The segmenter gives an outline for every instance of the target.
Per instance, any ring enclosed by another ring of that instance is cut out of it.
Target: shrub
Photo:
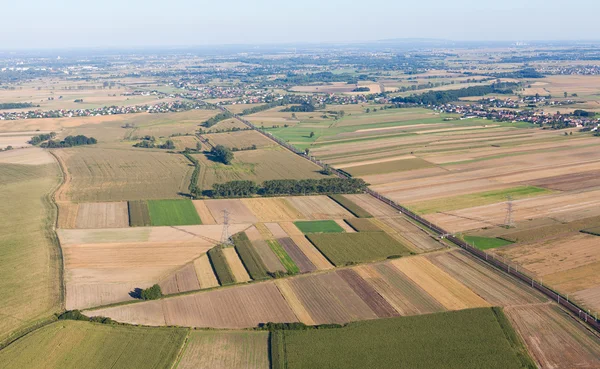
[[[161,288],[158,284],[154,284],[154,285],[146,289],[142,289],[140,296],[142,300],[155,300],[160,298],[163,296]]]

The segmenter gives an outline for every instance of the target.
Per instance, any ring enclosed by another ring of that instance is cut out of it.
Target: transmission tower
[[[224,210],[223,211],[223,219],[224,219],[221,239],[221,243],[225,245],[232,245],[232,242],[230,238],[229,231],[229,214],[230,214],[226,209]]]
[[[507,210],[504,222],[505,227],[508,228],[514,227],[513,214],[513,204],[511,195],[507,195],[507,200],[506,204]]]

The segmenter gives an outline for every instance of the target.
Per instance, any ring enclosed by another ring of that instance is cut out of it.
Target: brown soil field
[[[224,255],[237,283],[244,283],[250,281],[251,279],[247,272],[236,251],[234,247],[231,247],[222,249]]]
[[[210,331],[194,331],[190,333],[189,340],[185,348],[177,367],[179,369],[230,369],[234,368],[247,369],[269,369],[269,332],[235,331],[231,332],[223,331],[218,332]]]
[[[399,314],[404,316],[424,314],[445,311],[446,309],[433,297],[426,292],[409,278],[387,262],[376,264],[360,266],[354,269],[360,276],[374,287]]]
[[[246,230],[246,234],[251,241],[253,246],[259,255],[265,266],[269,272],[285,271],[285,268],[279,259],[264,240],[263,236],[254,225]]]
[[[429,261],[443,270],[483,298],[489,303],[494,306],[501,306],[520,305],[536,303],[547,301],[543,296],[514,279],[487,266],[480,261],[472,257],[464,251],[458,250],[452,252],[433,254],[427,257]]]
[[[304,235],[298,236],[295,235],[290,237],[294,243],[318,270],[322,270],[331,269],[335,267],[320,253]]]
[[[591,171],[587,172],[582,172],[551,177],[544,178],[536,181],[531,182],[532,185],[556,190],[565,191],[580,190],[600,186],[600,176],[598,175],[598,171]]]
[[[56,201],[58,209],[58,220],[57,222],[58,228],[71,229],[76,228],[76,221],[77,221],[79,205],[75,203],[73,203],[66,201]]]
[[[386,318],[399,316],[399,313],[379,294],[375,288],[368,283],[355,271],[351,269],[344,269],[336,272],[336,274],[342,278],[352,289],[373,311],[380,318]]]
[[[445,307],[450,310],[457,310],[478,307],[485,307],[490,306],[487,302],[456,280],[423,257],[419,256],[415,257],[397,259],[390,262],[392,264],[411,279],[423,289],[438,300]]]
[[[289,197],[285,199],[302,214],[303,219],[312,220],[317,220],[334,219],[336,218],[343,219],[355,217],[349,212],[327,196],[303,196],[301,197]]]
[[[344,195],[344,197],[355,203],[369,213],[375,217],[389,216],[393,216],[398,215],[398,211],[375,198],[369,195],[365,194],[359,194],[357,195]]]
[[[295,243],[291,238],[287,237],[277,239],[278,242],[298,267],[301,273],[305,273],[312,272],[317,270],[317,268]]]
[[[183,292],[198,290],[201,288],[196,273],[193,263],[189,263],[182,268],[169,275],[159,283],[163,294],[173,294]]]
[[[179,292],[178,289],[175,274],[172,274],[167,277],[158,283],[159,284],[161,288],[161,292],[165,295],[175,294]]]
[[[191,327],[226,328],[234,329],[256,327],[259,323],[274,322],[298,322],[296,317],[273,282],[267,282],[243,286],[239,286],[212,291],[203,292],[159,300],[94,310],[85,313],[90,316],[106,316],[121,322],[156,326],[163,325],[173,325]]]
[[[66,309],[78,309],[87,308],[133,299],[128,293],[135,288],[145,288],[157,283],[173,272],[207,251],[213,245],[194,242],[180,242],[146,243],[109,243],[76,245],[62,244],[65,268],[66,296]],[[187,281],[180,284],[185,288]],[[180,277],[187,277],[184,272]]]
[[[372,165],[385,163],[399,160],[412,159],[417,158],[413,155],[404,155],[406,156],[385,158],[371,160],[361,161],[346,163],[340,165],[336,165],[336,168],[340,169],[344,169],[351,168],[359,166]]]
[[[241,202],[252,212],[259,222],[268,222],[291,221],[303,218],[302,214],[297,211],[293,206],[289,204],[285,198],[256,198],[254,199],[242,199]]]
[[[255,144],[257,148],[261,148],[278,145],[277,144],[260,133],[253,130],[245,130],[243,131],[205,134],[204,137],[207,138],[212,145],[222,145],[231,148],[236,148],[240,149],[250,147]]]
[[[353,166],[344,170],[349,173],[354,177],[358,177],[396,172],[402,172],[416,170],[431,167],[433,166],[433,164],[421,158],[412,158],[407,159],[403,159],[374,164],[362,165]]]
[[[151,150],[126,150],[95,147],[80,147],[56,150],[54,152],[64,163],[69,172],[70,181],[64,190],[67,199],[75,202],[90,201],[112,201],[177,198],[179,192],[187,193],[191,174],[193,168],[184,156]]]
[[[427,233],[403,217],[384,217],[380,218],[375,218],[373,222],[392,235],[398,235],[403,244],[410,246],[417,249],[417,251],[424,251],[426,252],[436,250],[444,247],[444,245],[442,244]]]
[[[528,349],[540,368],[600,368],[600,347],[597,342],[598,338],[591,333],[579,323],[569,316],[558,307],[553,305],[545,304],[540,305],[513,307],[506,308],[505,312],[524,341]]]
[[[129,227],[128,207],[127,202],[106,202],[104,203],[80,203],[78,209],[76,223],[76,228],[85,229],[108,228],[120,228]]]
[[[206,203],[202,200],[192,200],[193,203],[203,224],[207,225],[216,224],[217,224],[216,220],[215,219],[206,205]]]
[[[276,280],[275,283],[280,292],[300,322],[309,325],[315,325],[317,324],[313,319],[311,315],[306,308],[294,291],[292,287],[287,279],[280,280]]]
[[[311,317],[316,324],[335,323],[340,324],[358,320],[373,319],[377,318],[376,314],[363,301],[348,285],[341,277],[334,273],[326,273],[324,274],[310,275],[287,279],[281,282],[288,283],[292,292],[296,295],[296,299],[300,301]]]
[[[0,152],[0,163],[12,164],[35,165],[51,164],[55,163],[55,160],[46,150],[35,147],[36,148],[26,148],[28,149],[16,150],[4,151]]]
[[[272,234],[269,229],[268,229],[264,223],[255,223],[254,225],[259,232],[263,239],[267,240],[271,239],[275,239],[274,238]]]
[[[251,210],[239,199],[221,199],[219,200],[203,200],[215,220],[218,224],[223,224],[223,211],[226,210],[229,212],[229,220],[230,224],[243,223],[255,223],[259,221]]]
[[[582,307],[587,308],[592,311],[597,312],[600,308],[600,284],[597,282],[595,282],[595,286],[593,287],[577,291],[573,295],[573,300],[581,304]],[[594,277],[594,279],[598,279],[597,273]],[[598,268],[598,265],[595,267]]]
[[[264,224],[272,235],[276,239],[288,237],[288,233],[277,223],[264,223]]]
[[[212,267],[208,258],[206,254],[202,254],[198,259],[194,260],[194,265],[198,279],[199,284],[201,289],[211,288],[219,285],[218,281],[213,271]]]

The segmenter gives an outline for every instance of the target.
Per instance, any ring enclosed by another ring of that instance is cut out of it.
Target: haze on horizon
[[[234,0],[217,2],[211,1],[174,0],[166,2],[155,0],[134,0],[128,1],[106,0],[90,4],[84,1],[64,0],[59,3],[39,0],[32,0],[25,2],[9,2],[3,5],[3,20],[0,24],[0,49],[92,47],[165,46],[317,42],[341,42],[364,41],[399,38],[426,38],[487,41],[500,40],[591,40],[600,38],[594,21],[586,20],[588,14],[594,14],[600,10],[600,2],[596,0],[574,0],[568,3],[556,0],[509,0],[491,3],[473,0],[459,0],[452,2],[440,0],[402,1],[384,0],[356,3],[340,0],[320,1],[316,0],[290,1],[263,0],[249,1]]]

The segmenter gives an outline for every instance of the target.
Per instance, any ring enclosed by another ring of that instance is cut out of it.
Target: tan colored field
[[[235,249],[236,248],[225,248],[222,250],[224,255],[237,283],[244,283],[250,281],[251,279],[243,265]]]
[[[311,315],[306,308],[294,291],[290,283],[286,280],[276,280],[275,284],[286,301],[289,305],[300,322],[309,325],[315,325],[317,324],[313,319]]]
[[[58,209],[58,220],[57,222],[58,228],[69,229],[77,228],[76,225],[78,214],[79,205],[68,201],[56,201]]]
[[[478,307],[486,307],[490,305],[480,297],[445,272],[436,267],[423,257],[412,257],[393,260],[391,264],[405,274],[429,294],[433,296],[445,307],[450,310],[457,310]]]
[[[294,322],[298,321],[273,282],[267,282],[249,285],[204,292],[154,301],[133,304],[89,311],[87,315],[94,316],[98,315],[110,317],[118,321],[134,324],[143,324],[155,326],[164,325],[172,325],[192,327],[229,328],[247,328],[256,327],[259,323],[272,322]]]
[[[189,136],[184,136],[172,137],[171,139],[175,145],[176,150],[184,151],[186,148],[195,149],[198,142],[199,142],[196,136],[191,135]]]
[[[303,219],[311,220],[332,219],[338,218],[345,219],[354,217],[351,213],[326,196],[303,196],[301,197],[287,197],[286,200],[296,209],[301,213]]]
[[[290,236],[292,240],[298,247],[302,252],[318,270],[322,270],[333,269],[334,267],[312,244],[304,235],[293,235],[295,236]]]
[[[304,218],[303,215],[287,202],[286,198],[257,198],[255,199],[241,199],[242,203],[252,212],[259,222],[269,222],[290,221]]]
[[[204,200],[205,204],[210,211],[217,224],[223,224],[223,211],[226,210],[229,212],[229,220],[230,224],[243,223],[254,223],[259,222],[257,218],[249,208],[239,199],[223,199],[221,200]]]
[[[398,211],[375,198],[369,195],[365,194],[361,194],[357,195],[345,195],[343,196],[352,201],[362,208],[375,217],[393,216],[398,215]]]
[[[264,223],[267,228],[274,238],[278,239],[288,237],[288,233],[277,223]]]
[[[33,165],[54,164],[55,160],[46,150],[34,147],[26,149],[5,151],[0,152],[0,163],[11,164]]]
[[[253,246],[259,255],[265,266],[268,271],[273,273],[277,271],[285,271],[285,268],[278,257],[276,256],[268,245],[263,238],[263,236],[254,225],[246,230],[246,234],[251,241]]]
[[[347,223],[342,219],[335,219],[335,221],[345,232],[350,233],[355,233],[356,231]]]
[[[218,281],[213,271],[212,267],[208,258],[206,254],[205,254],[194,260],[194,265],[198,279],[199,284],[202,289],[215,287],[219,285]]]
[[[128,207],[127,202],[108,202],[104,203],[80,203],[77,214],[76,227],[81,229],[104,228],[120,228],[129,226]]]
[[[81,147],[55,150],[55,154],[63,161],[72,180],[64,187],[64,196],[56,199],[61,200],[69,200],[77,202],[86,201],[111,201],[153,199],[177,198],[179,192],[187,192],[193,167],[183,155],[172,154],[150,150],[126,150],[95,147]]]
[[[292,222],[280,222],[279,224],[282,229],[284,230],[287,235],[284,237],[291,236],[289,237],[296,236],[304,236],[304,233],[298,229],[296,225]]]
[[[231,369],[235,368],[254,369],[269,369],[269,332],[260,332],[244,331],[232,332],[222,331],[218,332],[208,331],[194,331],[190,333],[189,339],[182,356],[177,366],[178,369]]]
[[[166,295],[197,290],[200,289],[198,278],[193,263],[189,263],[172,273],[159,282],[162,293]]]
[[[444,245],[432,236],[403,217],[399,216],[395,217],[388,217],[374,218],[373,222],[402,243],[417,252],[426,252],[436,250],[444,247]]]
[[[260,133],[253,130],[246,130],[242,131],[206,134],[202,135],[213,145],[222,145],[231,148],[236,148],[241,149],[250,147],[254,145],[258,148],[263,148],[277,145],[277,144]]]
[[[248,126],[241,122],[237,119],[231,118],[233,119],[227,119],[219,122],[213,126],[207,129],[203,128],[204,132],[213,132],[221,130],[231,130],[236,128],[243,129],[248,129]],[[227,106],[227,109],[233,112],[238,110],[244,104],[238,104],[236,105],[231,105]]]
[[[506,308],[505,311],[525,343],[530,352],[540,368],[600,368],[600,347],[597,343],[598,338],[579,323],[565,313],[556,305],[540,305],[513,307]]]
[[[206,205],[206,203],[202,200],[192,200],[197,212],[200,217],[202,224],[209,225],[217,224],[216,220],[215,219]]]

